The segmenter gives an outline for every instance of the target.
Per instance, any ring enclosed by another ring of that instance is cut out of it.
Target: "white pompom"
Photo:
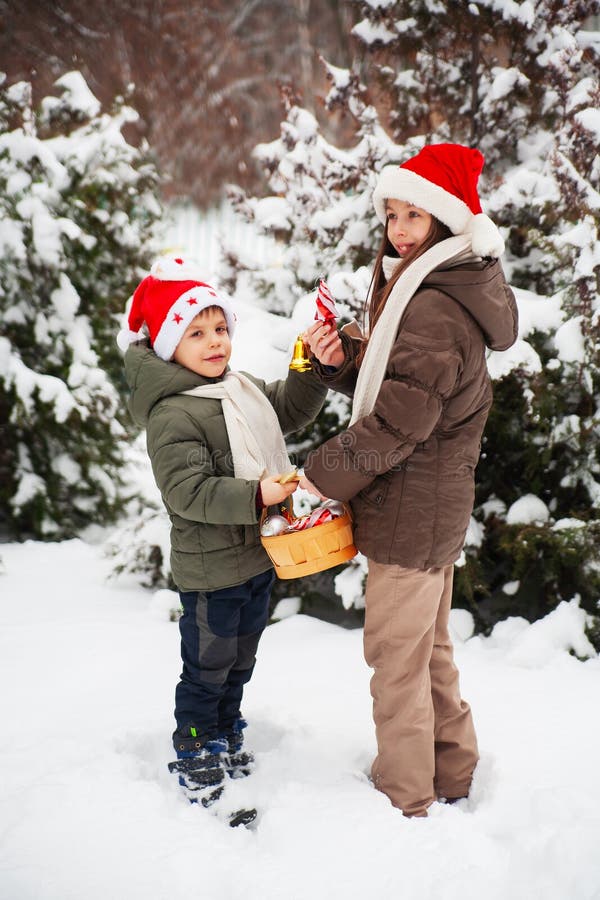
[[[164,281],[191,281],[206,282],[206,273],[195,259],[188,258],[167,256],[163,256],[156,260],[151,267],[150,274],[159,280]]]
[[[497,227],[487,215],[481,213],[474,216],[471,223],[472,250],[475,255],[483,257],[488,257],[499,258],[504,252],[505,246],[504,241]]]
[[[142,334],[134,332],[128,329],[123,329],[118,332],[116,340],[119,349],[124,353],[128,348],[130,344],[140,340],[143,338]]]

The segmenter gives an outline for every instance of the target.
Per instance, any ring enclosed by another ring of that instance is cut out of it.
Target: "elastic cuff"
[[[255,499],[256,508],[257,512],[261,512],[265,508],[265,504],[263,500],[261,487],[260,482],[257,485],[257,489]]]

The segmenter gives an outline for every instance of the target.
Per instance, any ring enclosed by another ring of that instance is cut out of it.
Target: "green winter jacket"
[[[171,569],[173,578],[179,590],[214,590],[242,583],[269,568],[271,563],[260,542],[256,498],[258,481],[234,478],[230,448],[220,400],[183,396],[179,392],[216,381],[198,375],[174,362],[165,362],[156,356],[145,341],[130,346],[125,355],[125,372],[131,391],[129,409],[136,424],[146,428],[147,447],[155,479],[171,521]],[[327,390],[312,372],[300,373],[290,371],[287,379],[268,384],[248,375],[272,403],[285,435],[297,430],[314,419],[323,405]]]

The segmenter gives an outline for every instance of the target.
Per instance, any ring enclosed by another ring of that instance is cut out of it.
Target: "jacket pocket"
[[[363,501],[368,505],[377,508],[381,508],[386,502],[390,486],[390,475],[384,475],[376,477],[369,486],[364,489],[357,495],[357,499]]]
[[[243,528],[224,524],[218,525],[188,522],[178,518],[172,519],[171,542],[173,550],[187,553],[202,552],[208,552],[227,549],[243,544],[245,539]]]

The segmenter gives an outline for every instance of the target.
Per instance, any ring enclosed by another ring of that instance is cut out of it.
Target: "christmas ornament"
[[[302,531],[333,520],[334,516],[331,511],[321,506],[314,509],[311,513],[300,517],[296,519],[290,524],[289,528],[294,531]]]
[[[294,346],[292,359],[289,365],[289,370],[302,372],[311,370],[312,366],[308,354],[308,352],[301,335],[298,336],[294,344]]]
[[[260,532],[263,537],[268,537],[281,534],[289,530],[290,526],[285,517],[278,515],[272,515],[267,517],[261,527]]]
[[[314,317],[315,321],[319,321],[332,326],[339,315],[332,296],[324,280],[320,278],[316,300],[316,311]],[[308,349],[302,339],[302,335],[298,335],[294,345],[293,354],[289,367],[291,370],[302,372],[312,370]]]
[[[314,317],[315,321],[320,321],[331,326],[339,316],[336,306],[330,291],[325,281],[320,278],[316,302],[317,309]]]

